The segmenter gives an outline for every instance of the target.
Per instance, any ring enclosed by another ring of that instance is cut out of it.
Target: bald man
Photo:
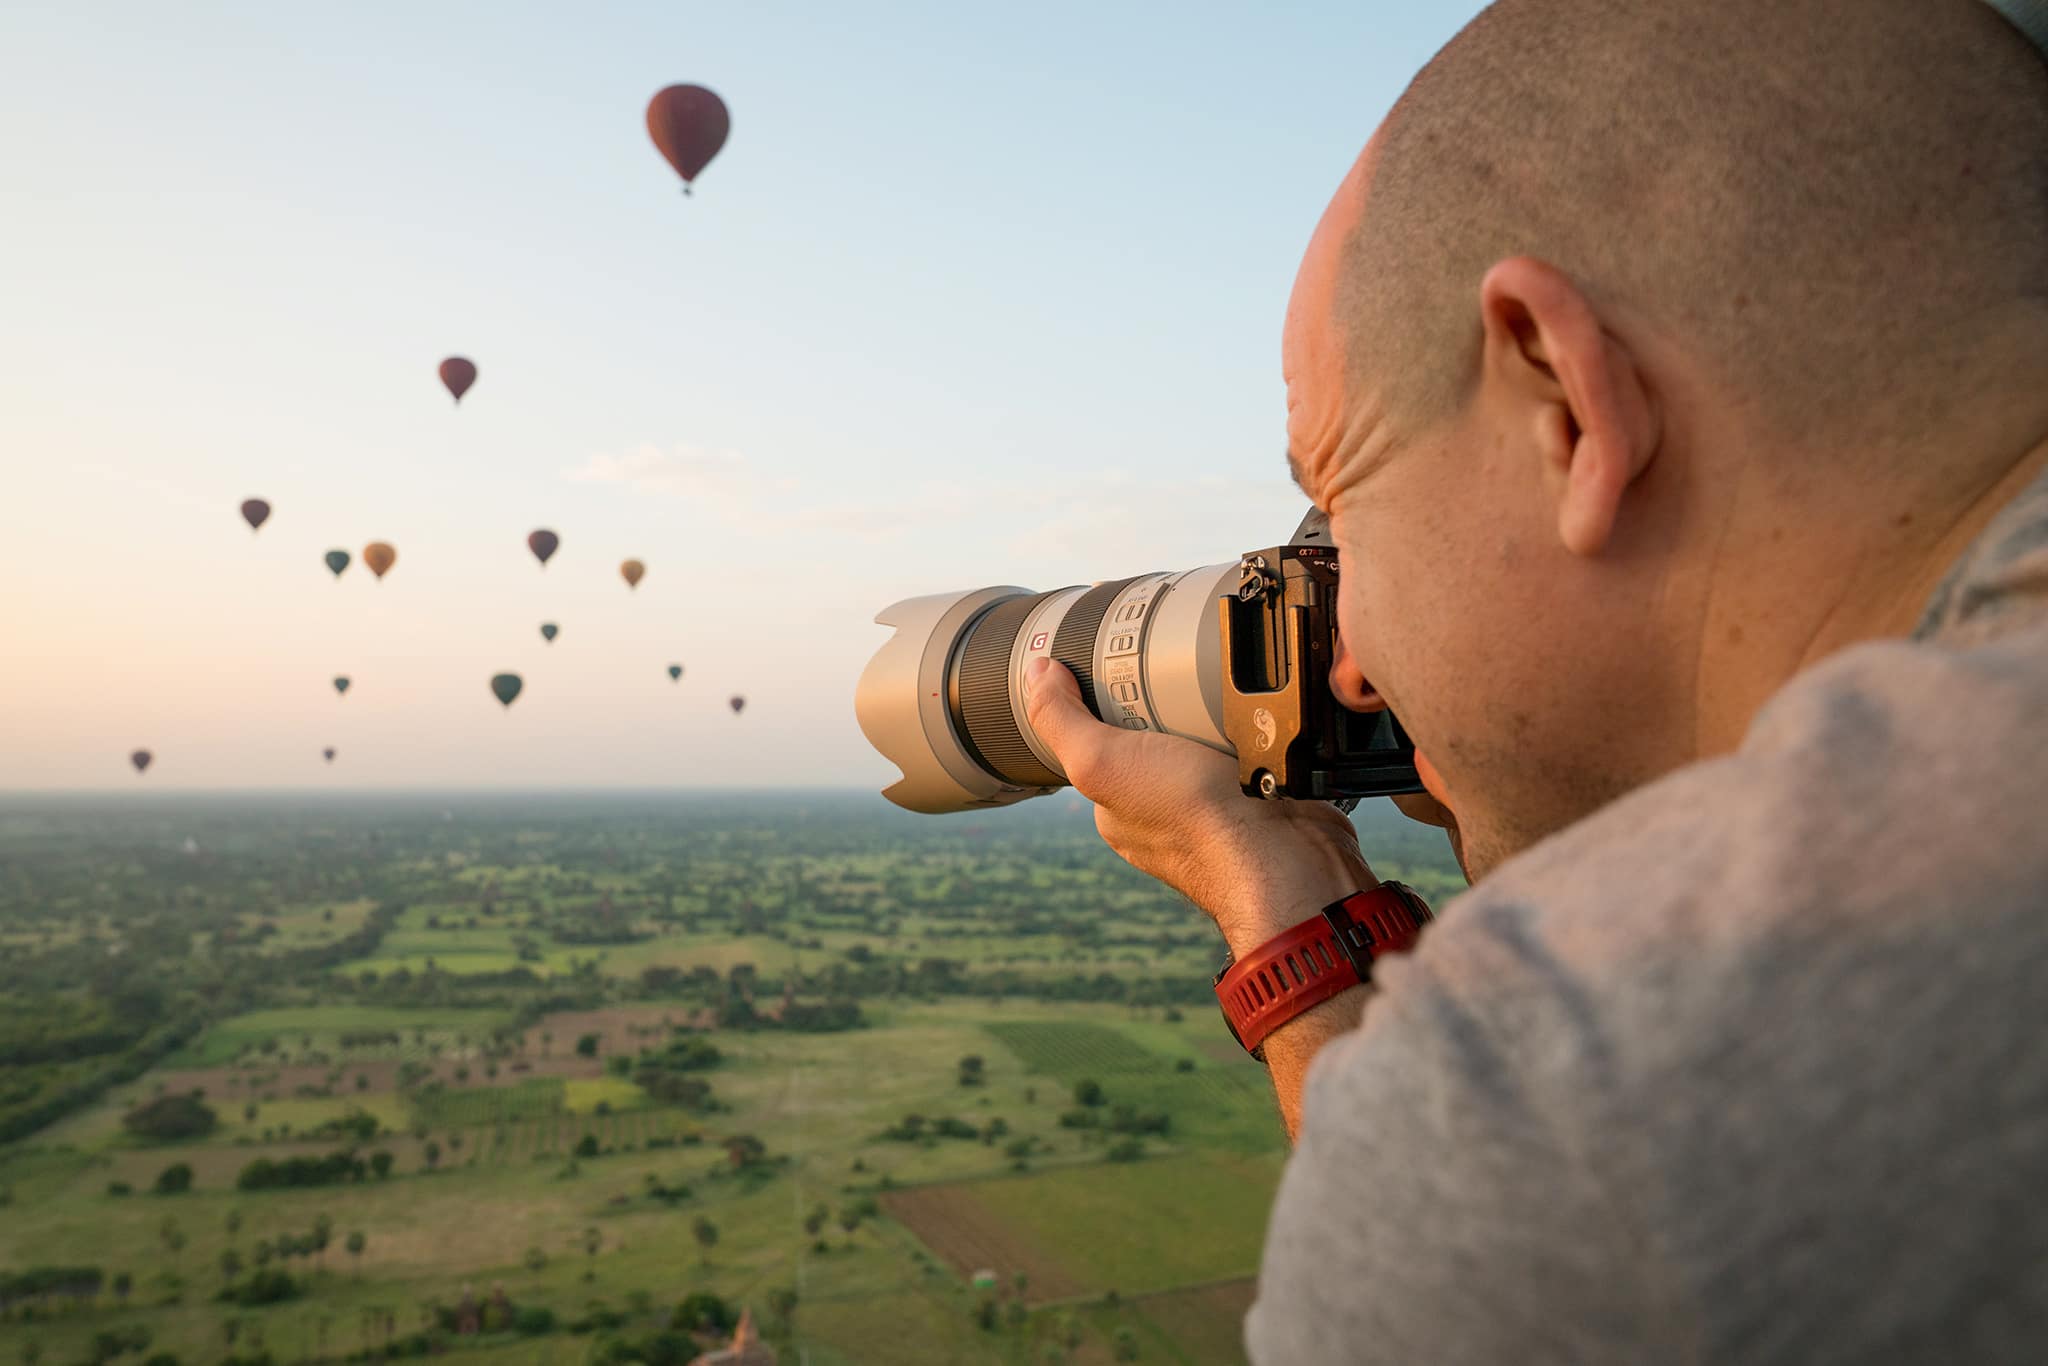
[[[1974,0],[1500,0],[1419,74],[1338,189],[1303,259],[1283,338],[1291,464],[1342,551],[1338,697],[1360,711],[1391,706],[1413,734],[1429,796],[1410,811],[1447,824],[1471,882],[1405,956],[1269,1035],[1264,1049],[1294,1149],[1272,1216],[1248,1344],[1258,1363],[2048,1361],[2048,260],[2048,66],[2011,26]],[[1351,825],[1326,804],[1243,799],[1232,762],[1188,742],[1100,725],[1062,668],[1032,674],[1030,712],[1117,851],[1209,912],[1239,958],[1374,879]]]

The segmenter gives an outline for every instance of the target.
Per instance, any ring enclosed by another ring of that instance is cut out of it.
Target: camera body
[[[1327,682],[1337,651],[1338,560],[1321,514],[1311,512],[1288,543],[1245,554],[1238,561],[1034,593],[1011,585],[907,599],[884,609],[875,620],[897,629],[864,669],[855,695],[857,717],[870,742],[903,773],[883,794],[906,809],[937,813],[986,808],[1056,791],[1067,782],[1056,757],[1028,723],[1023,686],[1024,669],[1039,656],[1054,659],[1073,671],[1087,707],[1109,725],[1181,736],[1235,757],[1247,796],[1338,800],[1421,791],[1408,738],[1390,713],[1355,714],[1338,703]]]
[[[1223,670],[1223,731],[1238,760],[1240,785],[1249,796],[1342,800],[1422,791],[1409,739],[1391,712],[1359,713],[1342,706],[1329,688],[1329,673],[1336,657],[1339,560],[1334,545],[1298,542],[1250,552],[1240,558],[1237,591],[1216,601]]]

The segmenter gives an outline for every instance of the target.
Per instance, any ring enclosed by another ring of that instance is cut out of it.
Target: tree
[[[375,1177],[379,1179],[388,1178],[393,1164],[393,1154],[385,1150],[377,1150],[370,1155],[370,1167]]]
[[[112,1288],[119,1302],[125,1304],[132,1290],[133,1283],[131,1274],[125,1270],[114,1275],[112,1282]]]
[[[793,1320],[799,1299],[798,1290],[792,1285],[774,1287],[768,1292],[767,1303],[770,1314],[786,1331],[793,1326]]]
[[[814,1238],[819,1234],[830,1218],[830,1211],[824,1203],[819,1203],[804,1217],[803,1226],[806,1234]]]
[[[353,1230],[346,1236],[345,1246],[355,1270],[356,1277],[360,1279],[360,1258],[366,1247],[366,1235],[360,1230]]]
[[[1135,1331],[1126,1324],[1117,1328],[1112,1336],[1112,1356],[1116,1362],[1133,1362],[1139,1359],[1139,1343]]]
[[[585,1057],[597,1057],[602,1040],[601,1035],[597,1033],[586,1033],[578,1038],[575,1048],[578,1055]]]
[[[984,1059],[979,1055],[965,1055],[958,1062],[958,1084],[963,1087],[981,1086],[985,1080],[985,1072]]]
[[[709,1254],[719,1241],[719,1227],[706,1216],[698,1216],[693,1225],[693,1234],[703,1253],[703,1261],[707,1266]]]
[[[441,1149],[439,1143],[433,1140],[429,1140],[424,1144],[423,1156],[429,1171],[436,1169],[441,1156]]]
[[[226,1231],[231,1238],[237,1234],[242,1226],[242,1218],[238,1210],[230,1209],[225,1217],[224,1226]]]
[[[233,1281],[241,1272],[244,1260],[236,1249],[229,1247],[220,1252],[219,1263],[224,1281]]]
[[[175,1260],[186,1244],[186,1237],[176,1219],[167,1215],[159,1227],[160,1239],[166,1251]]]
[[[217,1127],[217,1115],[200,1098],[201,1092],[192,1092],[159,1096],[128,1111],[123,1117],[123,1124],[131,1133],[151,1142],[183,1141],[204,1136]]]
[[[157,1177],[154,1187],[155,1192],[160,1195],[176,1195],[189,1191],[192,1185],[193,1173],[189,1163],[179,1162],[166,1167]]]
[[[1099,1082],[1091,1079],[1084,1079],[1074,1084],[1073,1095],[1078,1106],[1095,1107],[1105,1103],[1105,1094]]]
[[[844,1232],[850,1237],[858,1228],[862,1220],[862,1215],[860,1210],[852,1206],[842,1206],[838,1212],[837,1221]]]
[[[529,1247],[524,1256],[524,1265],[528,1271],[537,1274],[545,1268],[548,1260],[547,1255],[543,1249],[537,1245]]]

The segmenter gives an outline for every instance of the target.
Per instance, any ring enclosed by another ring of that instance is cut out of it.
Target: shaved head
[[[1481,334],[1472,299],[1493,262],[1526,254],[1556,265],[1608,316],[1668,338],[1753,406],[1755,418],[1790,437],[1817,428],[1921,435],[1940,420],[1927,395],[1969,396],[1955,381],[1989,319],[2048,304],[2048,71],[2016,32],[1976,0],[1497,0],[1419,74],[1379,131],[1370,175],[1348,190],[1364,200],[1338,268],[1333,310],[1358,391],[1397,422],[1430,423],[1458,407],[1476,381]]]

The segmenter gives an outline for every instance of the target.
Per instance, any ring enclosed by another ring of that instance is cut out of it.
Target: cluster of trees
[[[930,1118],[918,1113],[910,1113],[897,1123],[881,1131],[879,1137],[885,1140],[933,1145],[937,1140],[948,1138],[992,1144],[1009,1133],[1007,1122],[1000,1117],[992,1117],[980,1126],[954,1116]]]
[[[89,1305],[97,1299],[108,1280],[99,1266],[60,1266],[34,1266],[18,1272],[0,1272],[0,1320],[26,1310],[41,1312]]]
[[[130,1109],[123,1117],[123,1125],[132,1134],[152,1142],[188,1141],[206,1136],[218,1126],[217,1113],[203,1102],[204,1091],[195,1090],[187,1093],[165,1094]]]
[[[1111,1105],[1101,1084],[1090,1078],[1075,1083],[1073,1094],[1077,1106],[1060,1115],[1059,1122],[1063,1128],[1093,1130],[1098,1129],[1126,1135],[1167,1135],[1171,1126],[1171,1114],[1163,1110],[1143,1110],[1128,1104]],[[1135,1155],[1126,1145],[1118,1145],[1128,1156]]]
[[[392,1165],[392,1154],[380,1149],[366,1160],[353,1148],[332,1151],[322,1156],[293,1156],[281,1159],[258,1158],[246,1165],[237,1177],[237,1189],[255,1190],[329,1185],[361,1181],[372,1175],[380,1179],[388,1176]]]

